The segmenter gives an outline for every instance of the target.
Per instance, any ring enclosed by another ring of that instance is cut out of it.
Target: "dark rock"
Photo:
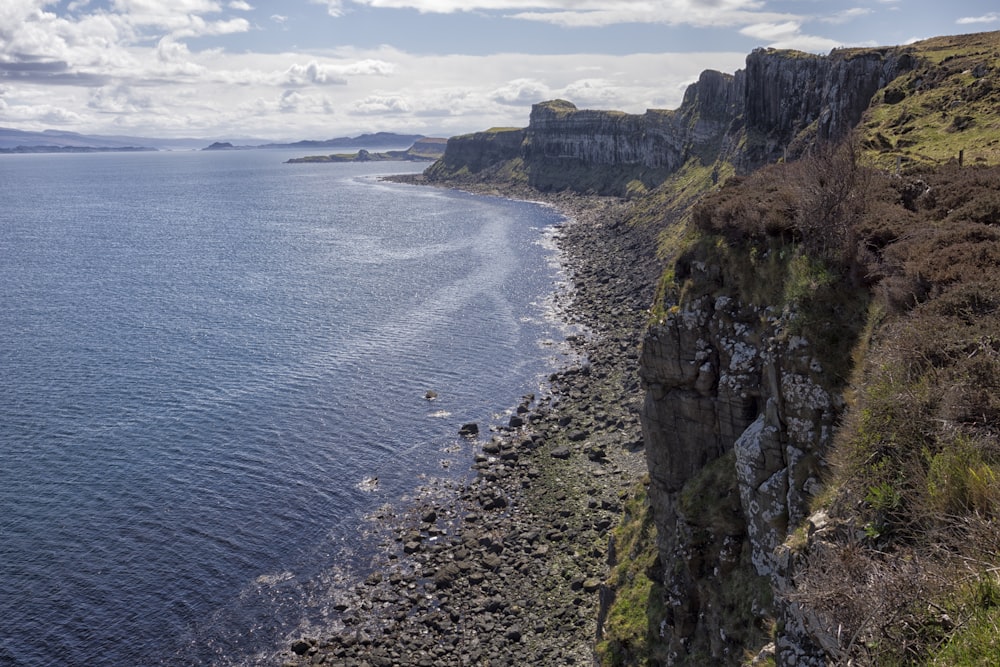
[[[570,449],[563,447],[552,450],[550,455],[552,458],[561,459],[565,460],[570,458],[571,454]]]
[[[479,432],[479,427],[477,423],[471,422],[469,423],[463,424],[459,430],[459,435],[463,437],[468,437],[470,438],[478,436]]]
[[[462,570],[458,564],[453,562],[444,565],[436,571],[433,577],[433,581],[438,588],[445,588],[450,587],[461,574]]]
[[[492,570],[498,569],[503,564],[503,560],[500,555],[490,552],[483,556],[482,562],[485,567]]]
[[[315,643],[315,640],[301,638],[293,641],[290,647],[295,654],[302,656],[309,652],[313,647]]]
[[[512,627],[507,630],[504,635],[505,639],[513,642],[517,642],[521,641],[522,633],[520,629],[516,627]]]
[[[883,96],[885,103],[890,104],[897,104],[905,99],[906,95],[905,91],[899,88],[891,88],[884,91]]]

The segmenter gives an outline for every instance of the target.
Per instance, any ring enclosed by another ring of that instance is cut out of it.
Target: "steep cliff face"
[[[715,160],[740,107],[740,78],[707,70],[687,89],[682,106],[676,111],[650,110],[641,115],[604,111],[579,110],[569,102],[559,101],[537,104],[532,109],[523,154],[530,176],[531,184],[543,189],[576,188],[581,170],[595,173],[617,185],[629,177],[638,179],[648,186],[654,185],[679,168],[692,156],[699,156],[709,163]]]
[[[839,138],[855,125],[877,91],[916,63],[913,57],[898,49],[835,52],[825,57],[786,51],[758,50],[748,55],[746,69],[731,75],[707,70],[687,90],[677,110],[650,110],[642,114],[577,109],[570,101],[558,100],[533,105],[528,127],[522,130],[494,130],[450,139],[444,159],[428,171],[428,178],[442,180],[485,172],[510,173],[510,163],[516,162],[515,171],[531,185],[543,190],[569,190],[621,195],[640,184],[644,190],[658,185],[693,158],[705,165],[728,160],[744,173],[780,158],[788,151],[796,155],[816,139]]]
[[[444,156],[427,170],[426,175],[433,180],[441,180],[475,176],[519,157],[526,132],[519,128],[501,128],[448,138]]]
[[[912,55],[900,49],[856,50],[833,51],[828,57],[782,51],[758,49],[749,55],[746,62],[743,112],[747,141],[743,153],[735,156],[739,170],[745,172],[781,158],[787,151],[797,156],[814,141],[840,138],[854,127],[870,104],[874,95],[901,74],[912,69],[918,63]]]
[[[733,120],[741,113],[741,77],[707,70],[687,91],[681,108],[675,111],[651,110],[639,115],[612,111],[581,110],[563,99],[533,105],[528,127],[522,130],[495,130],[450,138],[444,158],[425,172],[430,180],[459,180],[481,172],[490,179],[499,174],[524,181],[541,190],[569,190],[607,194],[624,194],[630,186],[655,187],[694,155],[709,163],[717,159]]]
[[[827,389],[822,367],[804,338],[787,335],[789,314],[750,304],[730,295],[701,296],[651,325],[642,344],[641,377],[647,394],[641,415],[651,481],[649,492],[657,527],[661,558],[672,565],[663,576],[672,611],[670,631],[662,634],[682,665],[709,658],[738,665],[744,648],[754,645],[745,623],[748,616],[779,618],[784,629],[779,635],[779,665],[823,664],[823,657],[800,627],[794,612],[779,598],[775,609],[770,593],[785,577],[776,549],[805,517],[807,502],[818,486],[823,467],[822,460],[842,406],[841,398]],[[699,480],[709,473],[711,485]]]
[[[889,49],[840,50],[824,56],[773,50],[755,50],[735,76],[707,71],[688,89],[678,110],[634,114],[581,110],[564,100],[535,105],[527,129],[511,132],[500,151],[486,135],[459,138],[434,173],[439,178],[481,170],[509,175],[540,188],[616,194],[653,192],[634,203],[635,219],[645,222],[684,218],[692,224],[665,230],[677,262],[663,278],[665,301],[657,304],[641,348],[642,422],[650,480],[650,509],[655,519],[666,613],[650,620],[649,635],[667,647],[668,664],[742,664],[748,650],[762,649],[780,666],[844,663],[859,653],[864,627],[893,604],[837,607],[839,581],[852,581],[856,603],[878,588],[845,577],[823,581],[825,565],[851,557],[870,529],[875,535],[911,485],[896,463],[872,471],[840,513],[805,515],[826,471],[826,462],[841,417],[853,417],[841,393],[850,371],[852,349],[869,320],[873,284],[886,275],[887,298],[913,307],[929,294],[927,273],[890,246],[934,228],[951,235],[954,229],[940,223],[962,208],[920,179],[904,187],[896,182],[876,197],[851,171],[812,147],[845,136],[864,118],[868,153],[886,161],[945,162],[973,146],[981,163],[997,162],[995,132],[966,130],[996,127],[996,72],[1000,72],[1000,33],[984,33]],[[689,207],[725,174],[736,172],[740,196],[727,199],[725,186],[705,199],[716,209],[701,223]],[[976,201],[976,224],[997,225],[993,194],[962,195]],[[948,274],[977,253],[940,261],[940,244],[926,250]],[[942,210],[919,225],[909,219],[920,206],[936,207],[940,195]],[[898,449],[895,434],[871,444],[879,458]],[[857,521],[863,505],[882,502],[872,522]],[[909,587],[910,559],[898,568],[898,590]],[[817,578],[825,587],[810,599],[802,593]],[[974,359],[986,338],[976,347],[962,348],[961,359]],[[915,447],[924,466],[932,450]],[[869,556],[872,562],[884,557],[879,543]],[[914,438],[920,443],[932,429],[924,426]],[[990,453],[988,475],[1000,466]],[[894,633],[871,634],[886,644]],[[946,419],[935,419],[936,428],[952,428]],[[892,419],[872,410],[874,423]],[[847,574],[870,579],[870,569]],[[884,494],[871,501],[865,495],[871,489]],[[853,205],[872,196],[876,206]],[[906,280],[892,273],[914,270]],[[917,622],[906,631],[923,632]]]

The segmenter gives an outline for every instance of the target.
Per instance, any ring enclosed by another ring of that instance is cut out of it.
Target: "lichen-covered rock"
[[[782,590],[775,582],[784,575],[778,551],[792,529],[804,519],[841,406],[821,382],[821,370],[805,340],[784,335],[792,311],[777,317],[767,309],[745,304],[730,296],[703,297],[693,300],[649,329],[642,348],[641,377],[647,393],[641,416],[651,482],[650,497],[656,521],[662,560],[668,564],[664,583],[675,609],[672,636],[664,637],[682,665],[708,653],[722,663],[739,664],[739,656],[727,654],[713,637],[740,637],[739,623],[714,611],[725,601],[727,581],[716,574],[743,566],[745,576],[763,578],[772,589]],[[771,609],[764,600],[750,600],[762,614],[773,613],[783,621],[775,652],[779,664],[805,664],[823,657],[790,604],[779,597]],[[709,495],[729,478],[739,494],[733,518],[720,519],[720,505],[704,510]],[[714,471],[710,485],[702,480],[712,467],[729,466],[728,472]],[[734,544],[746,549],[746,559],[733,558]]]

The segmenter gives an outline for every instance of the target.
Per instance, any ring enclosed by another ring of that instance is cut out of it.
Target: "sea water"
[[[378,175],[418,170],[410,164],[284,164],[290,153],[259,151],[0,156],[0,665],[249,664],[264,660],[304,628],[322,626],[333,572],[350,560],[366,513],[413,492],[423,479],[469,470],[470,446],[456,435],[463,422],[494,423],[558,363],[560,332],[546,309],[559,278],[550,239],[559,214],[538,205],[380,181]]]

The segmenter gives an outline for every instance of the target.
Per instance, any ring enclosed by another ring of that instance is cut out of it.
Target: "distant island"
[[[15,147],[9,148],[0,147],[0,154],[50,153],[90,153],[113,152],[134,152],[157,151],[158,148],[137,146],[110,147],[90,146],[62,146],[34,145],[28,146],[20,145]]]
[[[89,135],[60,130],[29,131],[0,126],[0,154],[47,153],[133,152],[139,151],[182,150],[220,151],[266,149],[322,150],[326,149],[380,151],[406,153],[402,149],[422,140],[439,141],[442,147],[435,152],[426,152],[427,156],[436,159],[442,155],[445,140],[430,139],[418,134],[400,134],[388,132],[379,132],[321,140],[306,140],[284,143],[273,143],[260,139],[248,138],[211,140],[187,137],[161,138],[133,136]],[[418,157],[390,157],[389,159],[418,159]]]
[[[447,138],[437,138],[423,137],[414,142],[412,146],[405,150],[393,150],[382,152],[371,152],[366,149],[361,149],[352,154],[346,153],[308,156],[286,160],[286,164],[311,163],[398,161],[434,162],[443,156],[447,142]]]
[[[203,146],[205,140],[181,137],[159,138],[138,136],[86,134],[61,130],[30,131],[0,126],[0,153],[78,153],[101,152],[124,152],[170,150],[189,150]]]
[[[216,142],[202,149],[214,151],[221,150],[273,149],[295,149],[356,148],[363,147],[367,150],[380,149],[397,149],[403,146],[409,146],[426,137],[419,135],[400,134],[388,132],[378,132],[359,135],[355,137],[341,137],[324,140],[305,140],[288,143],[269,143],[254,145],[235,145],[230,142]]]

